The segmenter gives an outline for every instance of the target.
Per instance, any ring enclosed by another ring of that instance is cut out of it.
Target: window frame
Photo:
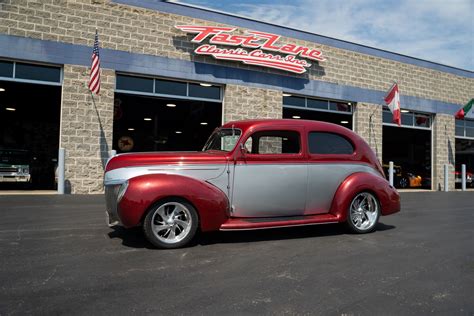
[[[283,160],[294,159],[301,160],[305,158],[306,146],[303,140],[303,135],[304,131],[302,127],[276,126],[271,126],[257,129],[253,129],[244,135],[238,145],[240,147],[241,145],[245,147],[247,140],[257,133],[265,132],[278,131],[292,132],[297,133],[299,142],[299,152],[297,153],[264,154],[260,154],[246,153],[243,159],[246,160],[262,161],[263,160]]]
[[[474,119],[466,118],[462,119],[455,119],[455,138],[470,140],[474,140],[474,136],[466,136],[466,129],[469,128],[473,128],[474,130],[474,127],[467,127],[466,124],[467,121],[472,122],[474,123]],[[463,135],[457,135],[456,132],[456,128],[457,126],[461,127],[461,126],[456,124],[459,122],[462,122],[462,125]]]
[[[0,81],[6,81],[15,82],[28,83],[53,86],[62,86],[64,75],[64,70],[62,65],[34,62],[28,61],[3,59],[2,57],[1,61],[13,64],[12,75],[7,77],[4,76],[0,76]],[[56,68],[59,70],[59,81],[52,81],[33,79],[29,79],[17,78],[16,71],[17,63],[32,66]]]
[[[199,84],[203,82],[198,82],[182,80],[171,78],[160,77],[154,76],[150,76],[139,74],[134,74],[118,72],[115,76],[114,91],[115,93],[119,93],[135,95],[148,96],[186,100],[193,100],[210,102],[219,103],[223,103],[224,86],[219,84],[212,83],[212,86],[218,87],[220,90],[220,95],[219,99],[214,99],[198,97],[189,96],[189,84]],[[134,77],[153,80],[153,92],[145,92],[133,90],[119,89],[117,87],[117,76],[130,77]],[[159,93],[156,90],[156,82],[157,80],[173,82],[182,83],[186,84],[186,95],[175,94],[171,94]]]

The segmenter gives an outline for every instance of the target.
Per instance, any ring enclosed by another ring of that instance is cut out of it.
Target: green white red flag
[[[397,83],[395,83],[388,92],[384,99],[385,103],[387,104],[389,108],[392,113],[393,117],[392,121],[400,126],[401,126],[400,102],[400,97]]]
[[[455,118],[458,119],[464,119],[465,115],[470,111],[474,104],[474,98],[473,98],[457,112],[455,114]]]

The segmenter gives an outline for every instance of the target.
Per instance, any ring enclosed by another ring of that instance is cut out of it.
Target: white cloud
[[[271,3],[265,2],[261,3],[245,1],[238,3],[227,3],[228,11],[256,19],[307,31],[318,34],[362,44],[469,70],[474,70],[474,0],[453,0],[449,1],[437,0],[391,0],[387,1],[367,0],[338,1],[334,0],[295,0],[285,3],[277,2]],[[200,0],[200,5],[206,5],[206,0]],[[213,6],[211,2],[207,6]]]

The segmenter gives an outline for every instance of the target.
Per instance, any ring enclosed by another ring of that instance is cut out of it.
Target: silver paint
[[[282,216],[303,215],[305,210],[305,205],[307,181],[307,164],[252,164],[240,163],[235,166],[235,173],[233,181],[232,198],[231,203],[233,210],[232,215],[238,217],[261,217]]]
[[[308,165],[308,184],[307,191],[306,214],[319,214],[328,213],[335,193],[340,184],[350,175],[357,172],[362,172],[374,174],[379,176],[381,175],[371,167],[363,164],[337,163],[315,163]]]

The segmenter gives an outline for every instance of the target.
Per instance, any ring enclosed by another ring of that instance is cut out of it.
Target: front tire
[[[350,206],[349,206],[347,223],[349,228],[352,232],[360,234],[372,232],[375,228],[378,222],[380,215],[380,205],[375,195],[369,192],[361,192],[356,195],[351,202]]]
[[[154,206],[148,213],[145,218],[143,227],[146,238],[155,246],[159,248],[165,248],[170,249],[183,247],[189,243],[195,236],[198,228],[199,222],[197,213],[194,207],[190,204],[181,200],[176,199],[164,201]]]

